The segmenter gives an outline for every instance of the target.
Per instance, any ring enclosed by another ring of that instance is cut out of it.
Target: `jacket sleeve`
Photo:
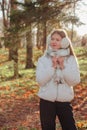
[[[63,77],[66,82],[69,86],[73,86],[77,85],[80,81],[80,73],[78,64],[74,56],[70,56],[69,59],[68,58],[66,65],[65,63],[65,67],[62,71]]]
[[[46,83],[50,81],[53,76],[55,72],[55,70],[51,65],[47,65],[43,63],[46,61],[42,61],[45,59],[41,60],[43,59],[39,59],[37,64],[36,73],[36,80],[39,84],[40,86],[44,86]]]

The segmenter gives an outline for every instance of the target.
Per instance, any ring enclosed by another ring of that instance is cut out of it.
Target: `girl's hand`
[[[56,69],[58,64],[58,60],[56,56],[52,56],[52,66]]]
[[[58,56],[57,61],[60,67],[60,69],[64,69],[64,57],[59,57]]]

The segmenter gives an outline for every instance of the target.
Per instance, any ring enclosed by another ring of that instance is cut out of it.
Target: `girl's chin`
[[[52,47],[52,49],[57,50],[60,48]]]

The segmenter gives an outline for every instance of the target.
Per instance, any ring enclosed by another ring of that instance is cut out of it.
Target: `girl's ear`
[[[65,37],[61,40],[61,48],[68,48],[70,44],[70,42],[69,38]]]

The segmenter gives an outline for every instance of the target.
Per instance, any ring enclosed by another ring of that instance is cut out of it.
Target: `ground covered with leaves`
[[[1,95],[0,98],[0,127],[2,130],[6,129],[7,130],[41,130],[40,126],[39,113],[39,99],[36,95],[35,89],[34,91],[26,92],[24,95],[18,96],[14,94],[8,95]],[[87,93],[85,87],[83,88],[79,85],[78,85],[75,90],[75,98],[72,103],[74,111],[74,115],[78,126],[80,128],[85,128],[81,130],[86,130],[87,128],[87,126],[85,126],[87,122]],[[7,89],[5,86],[4,90]],[[8,91],[10,90],[8,86]],[[56,126],[59,127],[59,125]],[[0,88],[1,90],[1,86]]]
[[[1,60],[0,65],[0,130],[41,130],[39,115],[39,99],[37,96],[38,89],[39,87],[35,80],[35,68],[33,69],[24,69],[25,65],[25,55],[24,50],[21,50],[21,52],[19,58],[19,72],[21,76],[20,78],[16,79],[13,78],[13,61],[8,61],[8,50],[2,51],[4,50],[0,50],[0,56]],[[87,130],[87,59],[86,52],[87,54],[87,49],[84,48],[81,48],[75,51],[79,54],[80,54],[78,57],[80,66],[81,76],[81,83],[75,87],[75,98],[72,102],[73,107],[73,111],[78,129],[81,130]],[[58,119],[57,120],[57,124],[56,126],[57,130],[61,130],[61,128]],[[35,54],[35,55],[37,59],[39,55]]]

